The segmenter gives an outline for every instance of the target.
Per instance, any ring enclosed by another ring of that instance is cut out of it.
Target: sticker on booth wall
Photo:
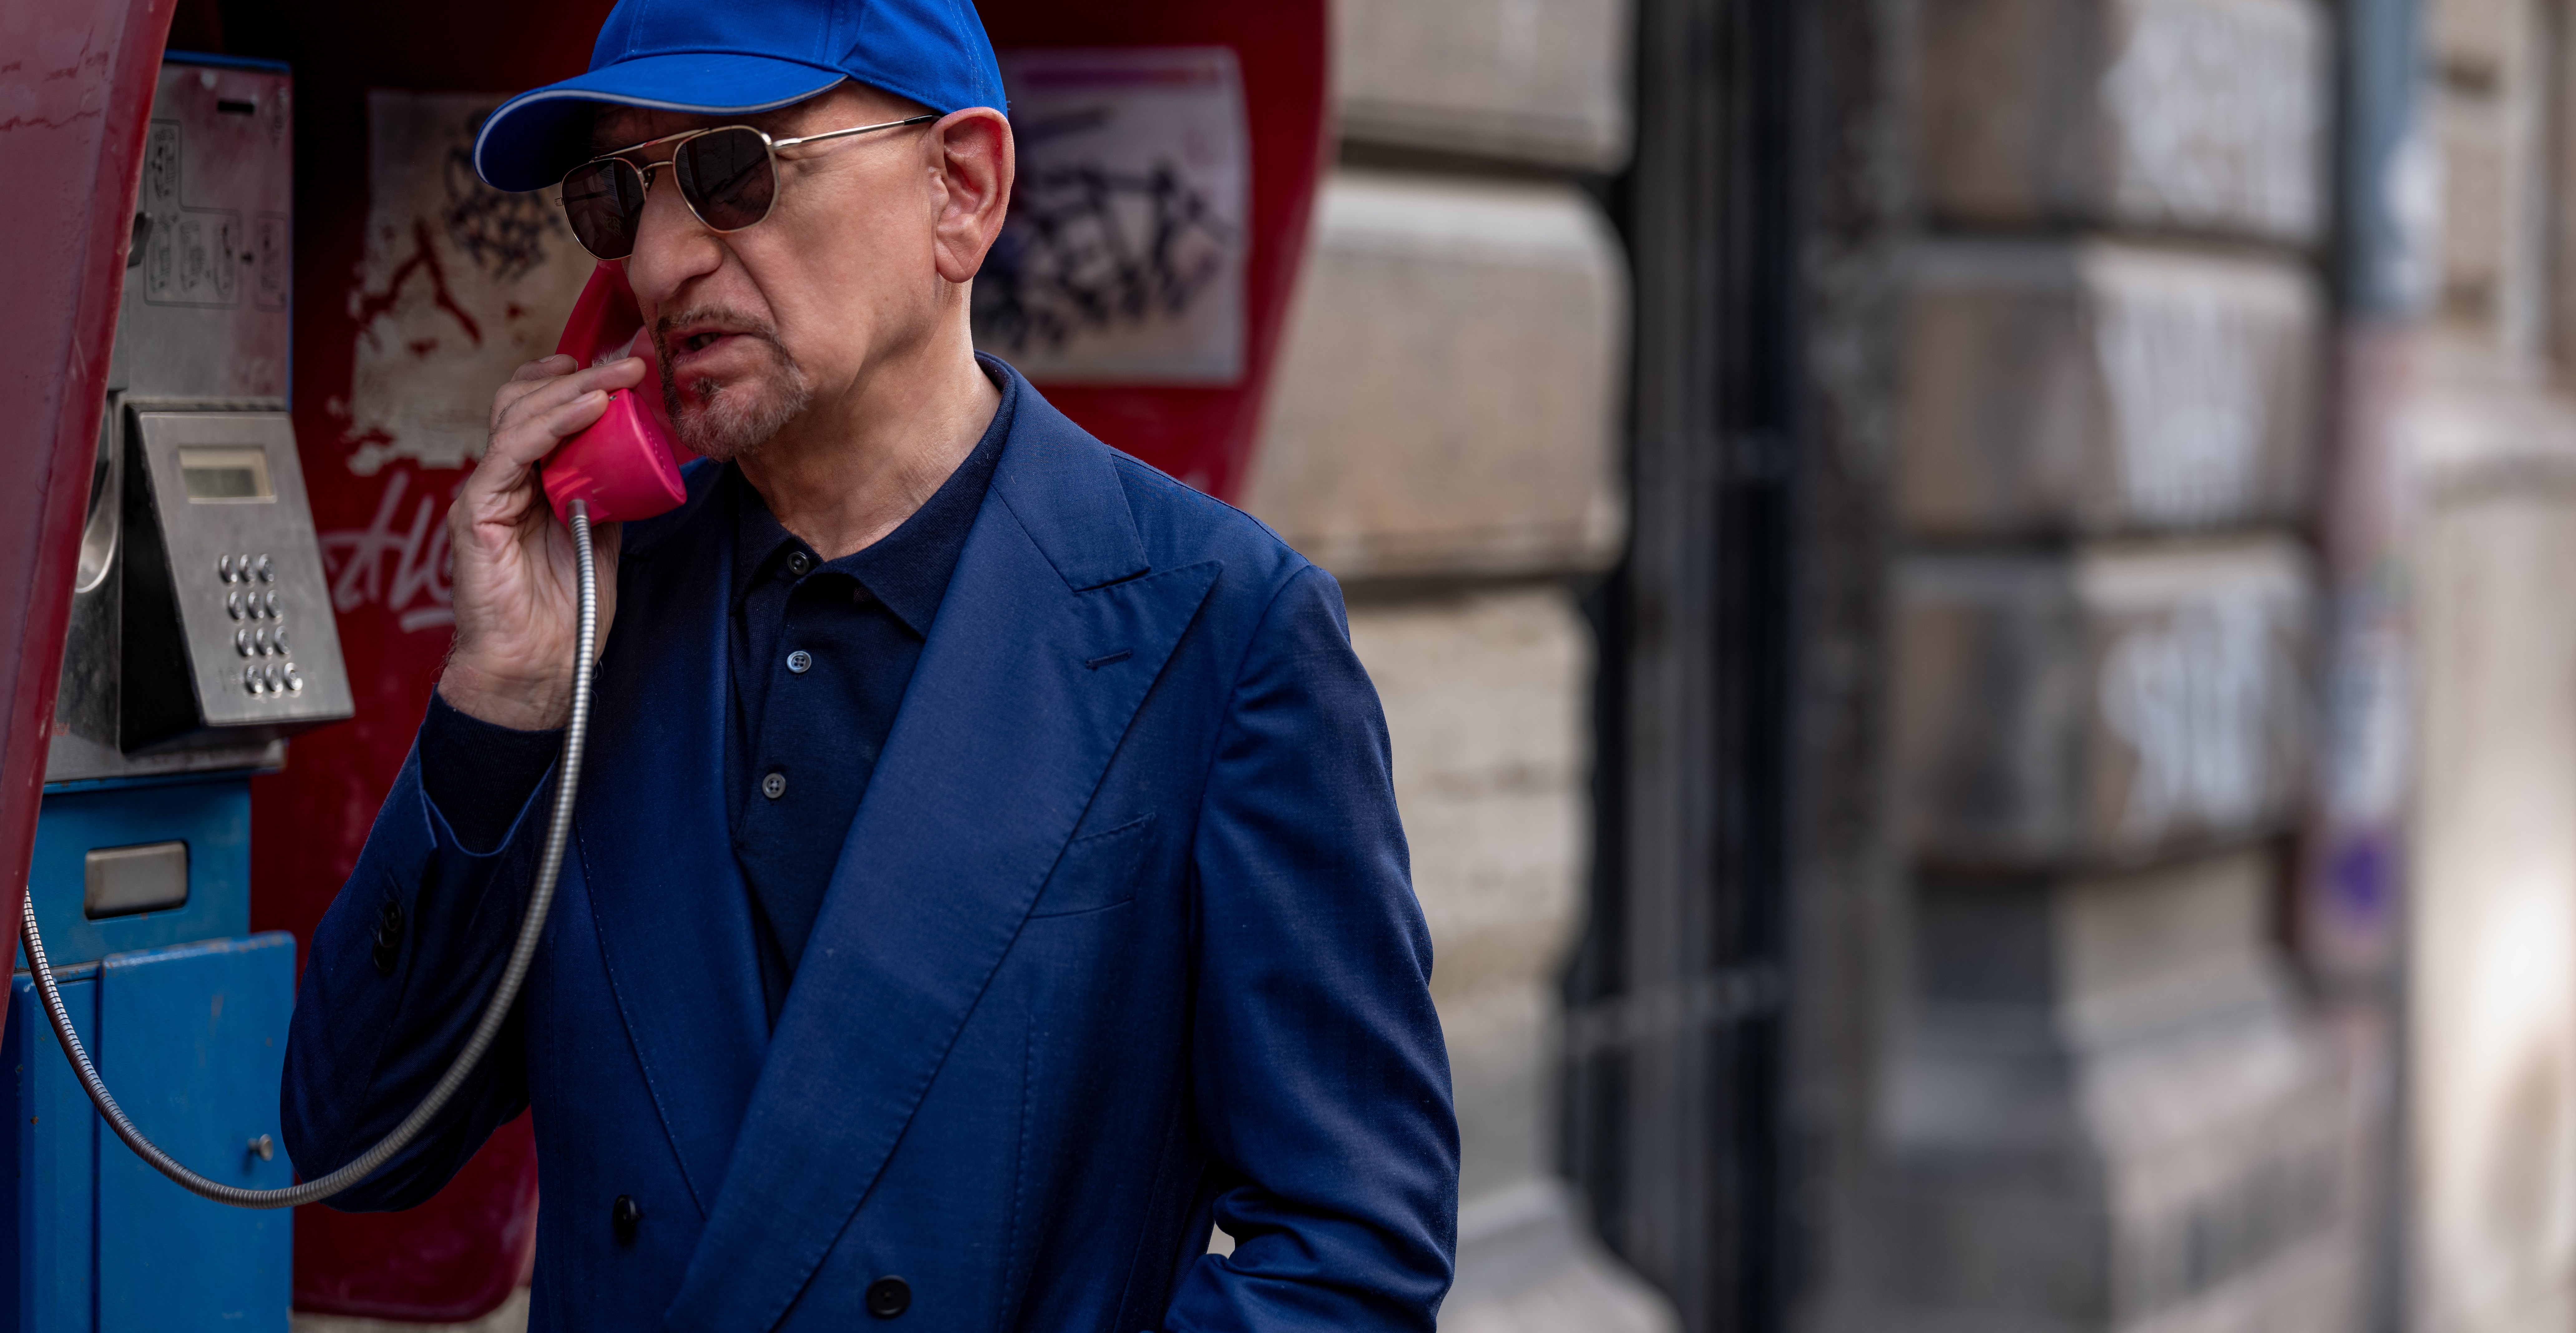
[[[347,465],[358,476],[375,476],[392,460],[408,459],[430,468],[465,467],[484,449],[494,392],[524,363],[551,353],[566,315],[594,267],[545,191],[510,193],[490,189],[472,171],[471,150],[476,129],[506,95],[377,89],[369,92],[369,210],[360,271],[346,298],[358,331],[349,398],[332,409],[343,418]]]
[[[1008,224],[975,283],[974,316],[977,343],[1041,382],[1223,385],[1240,381],[1244,370],[1248,233],[1248,138],[1239,69],[1231,48],[1183,47],[1110,50],[1018,50],[1000,54],[1017,149],[1018,175]]]

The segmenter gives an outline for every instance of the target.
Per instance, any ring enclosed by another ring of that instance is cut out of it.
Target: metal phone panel
[[[0,1068],[10,1071],[13,1161],[18,1187],[13,1206],[0,1210],[0,1317],[9,1328],[57,1333],[85,1333],[92,1329],[94,1176],[99,1121],[55,1039],[30,975],[15,975],[0,1036]],[[97,981],[89,968],[57,971],[58,989],[74,1028],[86,1037],[97,1032]]]
[[[187,63],[184,58],[163,64],[155,88],[108,386],[110,397],[92,489],[46,775],[48,783],[283,765],[284,746],[269,735],[214,732],[162,743],[149,754],[130,754],[123,740],[117,682],[125,594],[120,546],[127,397],[247,401],[282,411],[289,395],[292,289],[293,81],[281,70]]]
[[[207,770],[275,769],[283,764],[284,742],[253,736],[203,735],[193,741],[145,754],[125,754],[121,741],[121,675],[124,586],[123,521],[127,417],[120,392],[111,394],[102,426],[99,455],[94,467],[44,776],[49,787],[94,780],[160,776]]]
[[[116,787],[87,791],[49,792],[43,798],[27,884],[52,962],[57,968],[96,960],[110,954],[250,933],[249,784],[245,777]],[[97,850],[157,842],[186,844],[186,900],[172,909],[93,918],[87,913],[89,855]]]
[[[277,931],[255,937],[110,956],[98,979],[97,1064],[139,1130],[178,1159],[213,1180],[248,1188],[280,1188],[293,1184],[293,1167],[280,1147],[279,1094],[294,984],[294,939]],[[233,1209],[191,1195],[159,1174],[110,1135],[97,1144],[97,1333],[288,1333],[291,1296],[291,1211]],[[264,1158],[254,1145],[265,1137],[271,1153]]]
[[[160,72],[147,135],[134,230],[109,383],[133,395],[284,400],[288,395],[292,258],[292,90],[289,76],[274,71],[170,62]]]
[[[155,410],[143,405],[129,415],[120,740],[129,753],[206,731],[271,739],[353,715],[353,705],[289,417],[277,412]],[[185,659],[185,673],[170,671],[172,658]]]

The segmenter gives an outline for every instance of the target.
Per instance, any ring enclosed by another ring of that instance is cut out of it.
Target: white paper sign
[[[1179,47],[1106,50],[1023,50],[1000,56],[1018,153],[1018,174],[1009,223],[975,283],[976,342],[1041,382],[1225,385],[1242,379],[1245,353],[1245,275],[1248,247],[1248,141],[1239,67],[1229,47]]]
[[[358,280],[348,292],[348,310],[358,329],[350,397],[343,405],[348,467],[357,475],[374,475],[390,460],[404,457],[435,468],[461,467],[478,457],[486,442],[492,397],[521,364],[551,353],[563,321],[596,263],[575,241],[547,190],[518,194],[495,191],[475,176],[470,155],[475,131],[506,94],[428,93],[377,89],[369,91],[369,214]]]

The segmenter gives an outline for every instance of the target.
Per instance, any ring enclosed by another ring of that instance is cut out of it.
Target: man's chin
[[[692,385],[679,402],[670,404],[673,423],[681,444],[698,454],[721,462],[747,457],[760,449],[806,410],[808,395],[782,392],[775,384],[720,386],[703,381]]]

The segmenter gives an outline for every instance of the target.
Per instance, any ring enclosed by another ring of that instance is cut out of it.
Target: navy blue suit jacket
[[[339,1206],[395,1209],[425,1201],[501,1123],[533,1107],[542,1193],[533,1323],[538,1329],[764,1330],[869,1327],[862,1294],[885,1276],[908,1284],[913,1328],[1045,1330],[1432,1329],[1453,1261],[1457,1144],[1444,1046],[1427,986],[1432,959],[1390,787],[1388,739],[1374,692],[1352,652],[1336,584],[1252,520],[1095,441],[1025,387],[1010,437],[838,864],[776,1031],[767,1028],[745,889],[728,842],[722,777],[730,530],[705,502],[714,467],[693,467],[689,506],[628,528],[571,849],[533,974],[501,1041],[434,1130]],[[353,875],[317,931],[294,1019],[283,1092],[286,1145],[307,1179],[352,1158],[407,1114],[457,1051],[499,973],[542,842],[550,779],[498,849],[465,847],[422,793],[416,752],[393,787]],[[1229,1258],[1203,1254],[1212,1219],[1238,1240]],[[620,1195],[642,1209],[627,1240],[611,1222]],[[395,948],[377,948],[380,924],[399,918]]]

